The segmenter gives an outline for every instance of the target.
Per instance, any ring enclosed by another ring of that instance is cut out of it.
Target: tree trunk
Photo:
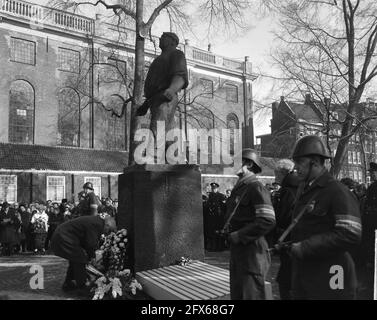
[[[344,20],[346,27],[346,34],[348,45],[348,66],[349,70],[348,75],[348,88],[349,104],[347,108],[347,114],[343,126],[342,131],[341,138],[338,145],[336,154],[334,160],[334,164],[331,170],[332,175],[337,178],[340,172],[344,159],[346,153],[349,140],[348,136],[352,129],[352,124],[353,120],[351,115],[353,115],[355,108],[356,103],[355,76],[355,40],[354,17],[354,12],[352,7],[347,1],[343,0],[343,8]]]
[[[142,104],[143,94],[143,83],[144,77],[145,59],[144,48],[145,44],[145,40],[141,35],[140,37],[140,32],[144,25],[143,20],[143,12],[144,0],[137,0],[136,3],[137,7],[136,8],[136,29],[135,52],[135,64],[134,79],[133,98],[131,110],[130,138],[129,145],[129,159],[128,164],[131,165],[135,164],[134,155],[134,151],[137,145],[134,139],[135,133],[139,126],[138,118],[136,115],[137,108]]]

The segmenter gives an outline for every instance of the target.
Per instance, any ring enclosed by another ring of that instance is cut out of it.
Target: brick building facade
[[[8,198],[5,194],[9,184],[18,191],[11,201],[47,200],[50,195],[49,182],[60,176],[66,178],[54,181],[66,186],[63,193],[55,194],[53,200],[59,201],[62,197],[75,198],[85,179],[92,178],[97,189],[105,196],[117,197],[117,182],[112,178],[121,173],[126,163],[130,121],[130,108],[122,112],[123,101],[129,97],[132,84],[134,57],[134,31],[125,27],[117,26],[99,16],[93,19],[19,0],[0,0],[0,112],[0,155],[0,201]],[[252,82],[256,77],[252,74],[250,62],[233,60],[191,46],[186,42],[178,47],[185,52],[189,70],[190,86],[183,92],[176,118],[182,130],[193,127],[216,128],[240,128],[243,133],[243,146],[253,147],[253,125]],[[41,157],[46,153],[54,154],[58,159],[60,154],[75,153],[75,159],[68,167],[58,161],[59,166],[51,166],[49,162],[41,162],[37,169],[33,163],[37,158],[31,158],[19,169],[14,162],[22,154],[22,148],[29,146]],[[146,68],[159,52],[157,38],[146,39]],[[204,174],[229,174],[229,169],[219,166],[206,166],[202,169]],[[86,157],[94,157],[100,162],[105,159],[110,162],[110,169],[106,170],[88,164]],[[6,161],[8,150],[16,150],[11,161]],[[21,189],[34,190],[26,194]],[[14,184],[15,178],[23,185]]]

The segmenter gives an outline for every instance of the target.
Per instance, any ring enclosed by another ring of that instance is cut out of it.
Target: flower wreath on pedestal
[[[96,258],[87,268],[90,275],[90,284],[94,293],[93,300],[110,299],[135,299],[138,290],[143,290],[139,282],[134,278],[129,269],[126,268],[128,259],[127,254],[128,242],[126,229],[124,229],[111,233],[107,236],[103,236],[101,240],[102,243],[100,249],[96,251]]]

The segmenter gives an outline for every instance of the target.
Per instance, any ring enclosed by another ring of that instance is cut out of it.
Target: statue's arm
[[[169,87],[164,91],[164,95],[170,100],[172,100],[174,95],[180,91],[184,86],[185,85],[185,81],[183,77],[177,75],[175,76],[174,76]]]
[[[165,89],[164,95],[170,100],[172,100],[174,95],[178,93],[182,89],[188,87],[188,80],[187,65],[185,57],[183,53],[179,51],[174,53],[171,61],[172,75],[172,79],[169,88]]]

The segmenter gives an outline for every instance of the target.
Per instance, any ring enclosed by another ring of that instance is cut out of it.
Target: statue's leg
[[[176,128],[175,118],[174,117],[175,113],[178,103],[178,98],[176,94],[172,101],[164,103],[158,106],[154,106],[151,110],[151,119],[150,128],[156,142],[157,154],[163,151],[165,156],[165,151],[168,146],[165,142],[165,137],[167,132],[172,129]],[[157,131],[157,125],[159,121],[164,123],[165,131],[162,133]]]

